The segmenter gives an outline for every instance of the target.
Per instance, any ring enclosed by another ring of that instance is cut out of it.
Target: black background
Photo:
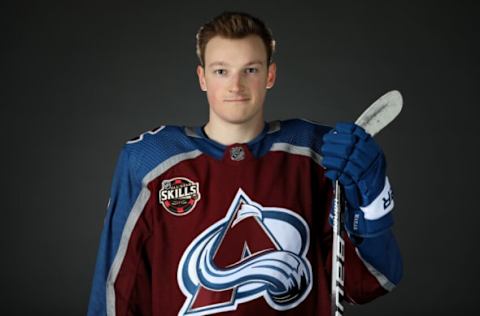
[[[163,124],[199,125],[207,121],[208,103],[196,79],[195,34],[199,26],[224,10],[244,10],[265,20],[272,30],[277,41],[278,80],[266,100],[267,120],[302,117],[332,125],[339,120],[354,120],[368,104],[388,90],[397,89],[404,94],[404,110],[397,119],[377,137],[388,159],[389,175],[396,194],[395,229],[404,257],[405,275],[401,285],[390,294],[367,305],[348,307],[346,315],[461,315],[474,310],[479,277],[477,189],[478,165],[474,148],[478,147],[476,110],[479,81],[479,10],[474,1],[211,1],[152,3],[141,1],[116,2],[70,1],[3,1],[0,5],[1,41],[0,100],[2,144],[1,165],[0,274],[1,278],[0,311],[1,315],[83,315],[86,311],[97,248],[116,159],[123,142],[144,131]]]

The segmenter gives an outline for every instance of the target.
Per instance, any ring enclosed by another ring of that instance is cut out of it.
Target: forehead
[[[265,63],[267,58],[265,45],[260,37],[256,35],[251,35],[240,39],[232,39],[216,36],[209,40],[205,49],[205,63],[207,67],[213,63],[221,63],[233,65],[242,65],[250,62],[259,60]]]

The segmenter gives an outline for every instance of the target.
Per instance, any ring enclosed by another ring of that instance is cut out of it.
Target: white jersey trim
[[[138,136],[136,139],[127,141],[127,144],[131,144],[136,143],[142,141],[145,135],[147,134],[154,135],[161,131],[162,130],[167,126],[164,125],[150,131],[147,131]]]
[[[309,147],[296,146],[289,143],[274,143],[271,148],[270,151],[282,151],[287,152],[292,154],[296,154],[312,158],[317,164],[321,165],[323,158],[322,156],[313,150]]]
[[[362,257],[358,249],[356,247],[355,249],[357,255],[361,260],[369,271],[377,280],[382,287],[386,290],[390,292],[396,287],[394,283],[391,282],[388,278],[375,268]]]

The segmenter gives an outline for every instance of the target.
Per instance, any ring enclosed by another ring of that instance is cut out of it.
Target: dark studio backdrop
[[[243,10],[264,19],[271,28],[277,41],[278,80],[266,99],[267,120],[303,117],[333,125],[337,120],[353,120],[369,104],[386,91],[397,88],[404,94],[405,106],[400,116],[377,137],[388,159],[389,173],[396,194],[395,231],[404,256],[405,276],[399,287],[390,294],[367,305],[348,307],[346,315],[465,315],[476,307],[479,280],[477,191],[478,165],[474,148],[478,147],[476,110],[479,79],[479,10],[474,1],[237,1],[155,2],[132,1],[105,3],[98,1],[3,1],[0,5],[1,58],[0,65],[0,106],[2,139],[1,169],[0,272],[0,315],[85,315],[98,244],[117,155],[124,142],[146,130],[165,124],[200,125],[207,121],[207,99],[198,87],[196,75],[195,34],[200,25],[224,10]]]

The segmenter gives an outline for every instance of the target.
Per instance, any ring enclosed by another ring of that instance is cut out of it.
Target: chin
[[[232,124],[243,124],[248,122],[252,119],[251,118],[239,117],[236,117],[232,118],[225,118],[224,121],[229,123]]]
[[[226,115],[222,117],[222,120],[231,124],[242,124],[247,123],[255,119],[255,116],[249,115]]]

